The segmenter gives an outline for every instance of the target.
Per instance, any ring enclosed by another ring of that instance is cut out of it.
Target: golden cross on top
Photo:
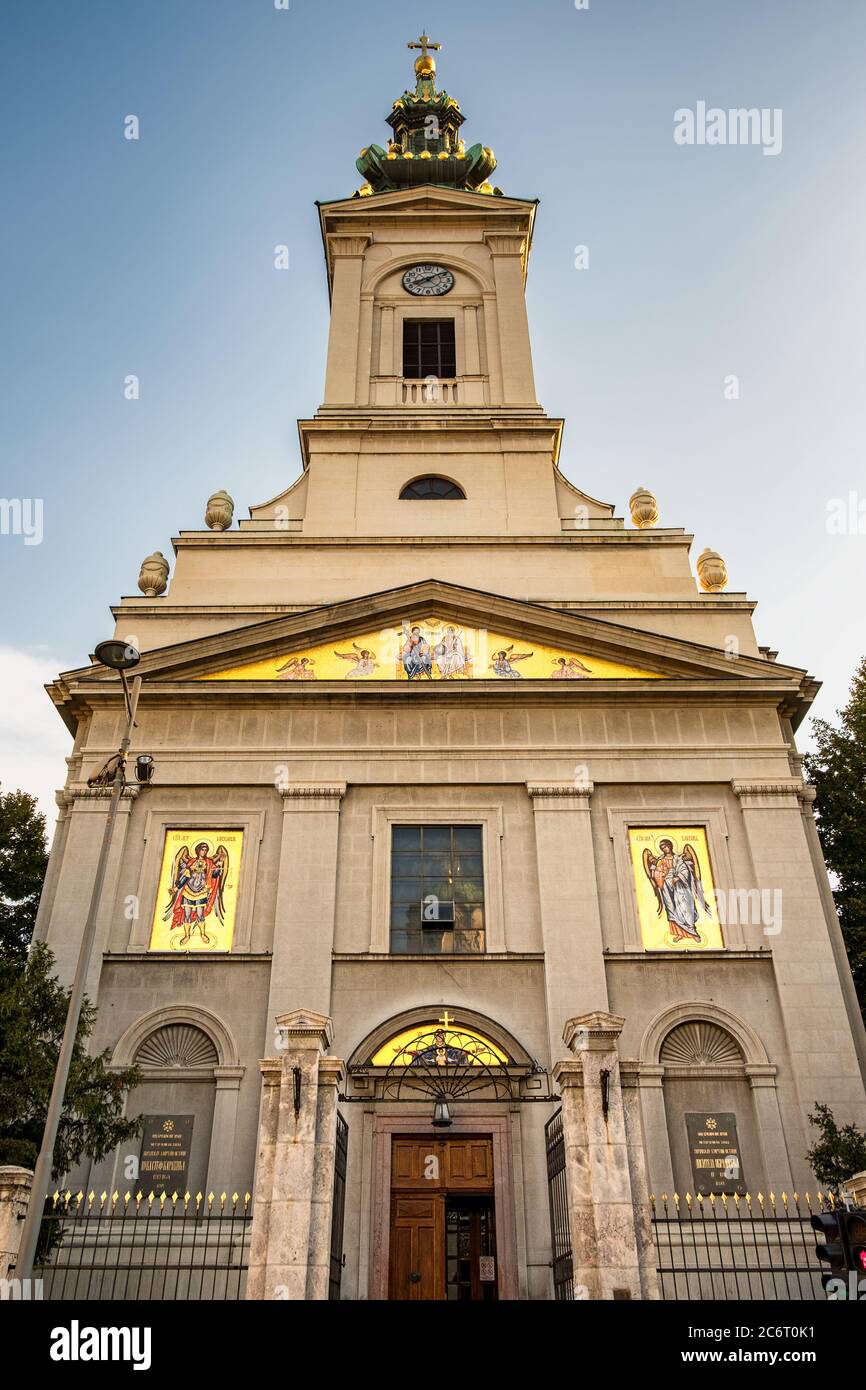
[[[451,1017],[449,1018],[447,1007],[442,1015],[437,1021],[445,1026],[447,1028],[456,1021]]]
[[[408,42],[407,47],[411,50],[421,50],[423,56],[427,56],[428,51],[440,51],[442,47],[441,43],[437,43],[431,42],[427,34],[423,33],[417,42]]]

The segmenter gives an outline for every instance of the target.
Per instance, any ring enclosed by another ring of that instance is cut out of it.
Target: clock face
[[[450,271],[440,265],[430,264],[419,264],[406,271],[402,280],[403,286],[408,292],[417,296],[440,296],[448,293],[454,287],[454,276]]]

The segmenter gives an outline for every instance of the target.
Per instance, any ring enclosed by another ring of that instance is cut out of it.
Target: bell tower
[[[364,182],[352,196],[318,204],[330,296],[331,316],[323,401],[314,418],[298,422],[305,474],[302,517],[300,490],[252,511],[254,520],[264,522],[275,505],[293,508],[292,525],[307,535],[534,535],[561,532],[561,479],[556,466],[563,421],[548,418],[536,399],[525,290],[537,201],[510,197],[490,182],[497,163],[491,148],[463,139],[464,115],[454,97],[436,87],[436,45],[425,35],[408,47],[417,51],[414,88],[399,96],[386,119],[392,133],[386,148],[373,143],[362,150],[356,164]],[[434,494],[407,509],[403,494],[419,477],[441,479],[433,488],[450,488],[451,507],[443,508]]]

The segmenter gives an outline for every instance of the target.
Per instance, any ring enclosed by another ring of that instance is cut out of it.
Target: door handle
[[[410,1283],[416,1284],[421,1282],[422,1276],[420,1272],[416,1271],[412,1271],[409,1275],[409,1279]]]

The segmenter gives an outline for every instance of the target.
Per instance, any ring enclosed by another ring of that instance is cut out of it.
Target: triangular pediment
[[[242,683],[264,688],[376,687],[387,681],[420,685],[443,681],[515,688],[531,680],[537,689],[573,689],[638,681],[659,692],[663,683],[764,681],[770,689],[788,692],[795,703],[807,681],[804,671],[746,656],[732,662],[724,652],[672,637],[632,629],[591,616],[488,593],[432,579],[160,648],[144,654],[137,670],[146,683],[194,683],[198,690]],[[63,676],[65,688],[106,681],[109,674],[99,665]]]

